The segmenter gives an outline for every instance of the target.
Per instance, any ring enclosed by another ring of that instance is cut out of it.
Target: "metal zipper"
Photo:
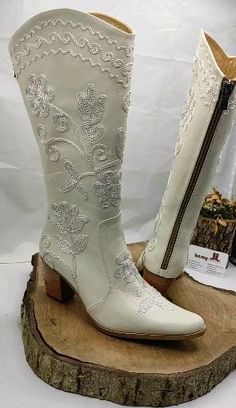
[[[225,78],[222,81],[218,99],[212,116],[206,132],[206,134],[203,142],[195,165],[181,204],[169,239],[167,246],[161,265],[161,269],[166,270],[168,266],[178,235],[185,212],[189,202],[193,193],[199,177],[201,170],[203,166],[212,141],[218,124],[222,114],[224,110],[227,110],[229,98],[233,90],[235,85],[235,81],[229,80]]]

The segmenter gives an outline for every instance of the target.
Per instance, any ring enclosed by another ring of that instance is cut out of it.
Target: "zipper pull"
[[[220,106],[222,110],[227,110],[228,106],[229,98],[233,91],[235,84],[235,82],[230,80],[224,79],[222,82],[222,84],[219,97],[220,101]]]

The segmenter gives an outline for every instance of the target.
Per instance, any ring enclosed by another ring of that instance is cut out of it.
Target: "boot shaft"
[[[234,109],[236,104],[236,90],[234,86],[236,77],[236,59],[227,56],[215,41],[209,36],[202,32],[200,41],[194,61],[191,85],[187,95],[184,111],[181,117],[174,159],[167,186],[155,224],[153,237],[149,242],[144,257],[144,264],[148,271],[167,278],[174,278],[183,272],[187,260],[187,251],[192,233],[204,198],[210,186],[211,181],[214,175],[219,155],[231,129],[235,115]],[[217,114],[220,120],[216,122]]]
[[[10,51],[14,69],[39,147],[44,169],[49,208],[53,202],[68,199],[75,203],[79,200],[83,209],[84,204],[99,218],[113,216],[119,212],[120,192],[120,170],[125,140],[127,116],[129,106],[131,73],[133,56],[134,34],[128,26],[116,19],[100,14],[88,14],[72,10],[63,9],[49,11],[35,16],[23,25],[13,36],[10,43]]]
[[[105,296],[110,290],[113,274],[110,265],[114,263],[119,251],[124,251],[125,243],[121,227],[120,210],[121,168],[126,131],[127,117],[129,106],[131,73],[133,56],[134,36],[132,29],[115,18],[96,13],[92,15],[72,10],[63,9],[49,11],[35,16],[23,25],[13,36],[10,43],[10,51],[14,69],[39,147],[43,165],[48,202],[48,212],[40,243],[40,254],[46,263],[66,278],[71,285],[79,291],[86,306],[90,306]],[[110,244],[110,251],[105,249]]]

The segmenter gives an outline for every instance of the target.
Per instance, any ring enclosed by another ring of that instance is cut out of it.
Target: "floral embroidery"
[[[86,223],[90,222],[89,221],[88,217],[80,214],[79,208],[75,205],[70,204],[66,201],[62,201],[57,203],[53,203],[49,211],[48,217],[49,221],[55,224],[60,233],[65,234],[71,233],[72,234],[76,234],[80,233],[83,229]]]
[[[187,94],[187,96],[185,102],[183,113],[181,115],[180,123],[180,127],[181,127],[185,130],[187,129],[193,117],[193,113],[196,103],[195,95],[193,90],[194,89],[190,88]]]
[[[50,110],[50,104],[53,100],[55,96],[55,92],[52,86],[47,84],[47,80],[45,75],[41,74],[37,75],[31,74],[28,81],[28,84],[25,91],[26,95],[26,99],[31,103],[31,109],[33,114],[37,116],[48,117]]]
[[[46,148],[46,153],[49,160],[55,162],[59,160],[60,156],[60,150],[58,146],[55,146],[48,144]],[[52,138],[51,142],[54,143],[54,141]]]
[[[132,71],[133,64],[132,63],[128,63],[124,65],[123,66],[121,71],[123,76],[129,78],[130,78]]]
[[[217,83],[217,78],[214,71],[212,61],[209,56],[209,52],[204,44],[201,44],[198,50],[198,53],[194,60],[193,65],[193,77],[195,77],[197,82],[199,95],[203,101],[204,105],[209,107],[217,102],[218,96],[219,91]]]
[[[110,151],[106,145],[100,143],[93,146],[92,150],[93,158],[94,158],[100,161],[104,161],[107,160],[110,155]]]
[[[192,120],[196,103],[195,95],[193,90],[191,87],[186,97],[185,102],[184,108],[180,118],[179,128],[178,133],[177,140],[175,148],[175,155],[176,155],[180,152],[182,145],[182,138],[183,136],[182,131],[186,131]]]
[[[46,146],[46,153],[49,160],[54,162],[58,161],[61,155],[59,147],[52,145],[58,140],[54,138],[53,138],[49,140],[48,137],[46,128],[43,124],[39,124],[37,128],[37,135],[40,142],[41,143]]]
[[[107,146],[101,143],[93,144],[95,142],[103,135],[104,129],[103,125],[100,123],[104,115],[105,110],[105,106],[106,96],[102,94],[98,95],[96,93],[94,84],[89,84],[84,92],[79,92],[78,99],[79,110],[82,118],[82,129],[85,139],[87,139],[89,143],[89,153],[91,156],[92,163],[95,159],[99,161],[103,161],[107,160],[110,155],[110,151]]]
[[[133,262],[131,255],[128,250],[117,256],[115,260],[116,266],[114,273],[114,277],[124,283],[125,287],[124,287],[128,292],[136,297],[140,298],[138,309],[138,314],[143,314],[147,312],[155,305],[156,305],[162,309],[169,311],[174,310],[174,306],[169,302],[157,291],[148,284],[141,276],[137,270]]]
[[[144,314],[147,312],[155,305],[162,309],[166,311],[174,311],[175,309],[174,305],[173,305],[167,300],[157,291],[149,285],[148,289],[146,291],[144,299],[142,299],[139,305],[138,314]]]
[[[51,240],[49,235],[48,234],[44,234],[41,238],[40,243],[40,251],[44,252],[49,248],[51,244]]]
[[[121,184],[120,186],[121,173],[109,170],[99,174],[96,181],[93,186],[95,193],[99,199],[100,205],[102,208],[117,207],[120,202],[120,196]]]
[[[89,240],[88,235],[82,235],[74,237],[74,234],[78,234],[82,231],[84,227],[89,221],[88,217],[84,215],[81,215],[78,207],[69,203],[65,201],[62,201],[57,203],[53,203],[49,211],[48,217],[49,221],[55,225],[58,232],[64,235],[56,234],[54,236],[59,248],[62,252],[67,254],[72,255],[72,268],[68,268],[70,274],[74,280],[77,286],[77,265],[76,256],[83,252],[87,247]],[[66,234],[68,237],[64,238]]]
[[[123,128],[119,128],[117,131],[115,143],[115,147],[116,153],[119,159],[122,160],[123,156],[124,149],[125,143],[125,130]]]
[[[124,282],[129,283],[135,280],[137,271],[135,266],[132,260],[131,255],[127,252],[125,252],[120,255],[116,257],[116,268],[114,274],[115,278],[122,279]]]
[[[41,239],[40,242],[40,255],[44,261],[50,268],[55,269],[56,269],[55,264],[55,260],[59,261],[61,265],[63,265],[65,272],[66,270],[69,275],[72,275],[72,272],[69,266],[62,260],[60,256],[54,253],[49,249],[51,246],[51,239],[49,235],[48,234],[44,234]]]
[[[105,108],[105,104],[106,96],[102,94],[96,95],[94,84],[89,84],[85,91],[86,92],[79,92],[78,99],[79,110],[82,118],[82,127],[85,137],[92,141],[96,140],[102,136],[104,129],[103,125],[98,123],[102,120],[104,114]]]
[[[62,111],[59,109],[55,107],[53,107],[52,110],[52,123],[58,132],[64,133],[64,132],[68,131],[70,122],[70,119],[67,114],[66,114]]]
[[[76,188],[76,189],[82,199],[83,198],[84,200],[88,200],[88,194],[87,192],[81,183],[81,177],[78,172],[73,165],[69,160],[64,161],[64,166],[67,173],[67,179],[60,188],[61,191],[65,193],[70,191]]]
[[[87,247],[88,243],[89,240],[87,235],[82,235],[80,236],[76,239],[71,242],[70,242],[64,238],[59,235],[55,235],[55,239],[58,241],[60,250],[65,253],[67,254],[74,255],[78,255],[84,251]]]
[[[130,102],[131,92],[129,91],[125,93],[122,100],[121,105],[122,109],[125,113],[129,113],[128,112],[130,106],[130,104],[131,100]]]
[[[47,132],[46,128],[43,124],[39,124],[37,128],[37,135],[39,140],[42,144],[46,144],[48,140],[47,139]]]

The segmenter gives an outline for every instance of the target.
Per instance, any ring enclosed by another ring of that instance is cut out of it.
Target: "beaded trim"
[[[128,75],[132,68],[132,64],[126,64],[126,66],[122,72],[122,74],[126,79],[121,79],[117,74],[113,74],[109,68],[103,66],[99,63],[94,61],[89,57],[84,57],[79,51],[77,53],[70,49],[65,50],[65,49],[60,48],[58,49],[52,49],[49,51],[44,51],[40,54],[36,54],[35,56],[30,59],[26,61],[15,70],[15,74],[17,78],[25,68],[29,67],[33,63],[45,57],[59,55],[59,54],[64,55],[70,54],[74,58],[79,58],[83,62],[87,63],[93,68],[97,67],[103,73],[107,74],[109,78],[113,80],[124,88],[129,87],[129,83],[130,75]],[[13,61],[14,68],[16,66]]]
[[[111,63],[114,68],[121,68],[122,70],[127,69],[127,64],[121,59],[115,59],[114,53],[111,51],[105,51],[101,44],[95,43],[90,44],[89,40],[84,37],[76,38],[73,34],[69,32],[65,32],[61,34],[56,32],[49,33],[48,39],[41,36],[37,36],[34,43],[29,43],[20,51],[13,53],[16,64],[20,64],[21,60],[21,57],[25,56],[29,56],[31,53],[31,49],[35,48],[37,49],[41,48],[44,43],[48,45],[55,45],[56,39],[66,45],[73,43],[77,48],[82,49],[86,47],[92,55],[99,55],[102,61],[107,63]]]
[[[102,34],[98,31],[94,31],[91,27],[92,26],[84,26],[83,24],[79,23],[75,23],[70,20],[66,21],[61,20],[63,19],[50,20],[44,21],[41,22],[32,29],[21,38],[17,44],[16,42],[11,50],[13,50],[12,51],[19,46],[28,39],[31,39],[38,31],[42,31],[45,28],[51,25],[55,27],[56,26],[61,24],[64,28],[68,25],[69,25],[73,28],[77,28],[81,30],[82,31],[89,31],[89,33],[93,36],[97,36],[100,40],[104,40],[105,41],[110,45],[115,45],[116,50],[119,51],[123,51],[126,57],[128,58],[132,56],[134,48],[133,46],[129,47],[119,44],[117,40],[112,40],[107,36]]]

